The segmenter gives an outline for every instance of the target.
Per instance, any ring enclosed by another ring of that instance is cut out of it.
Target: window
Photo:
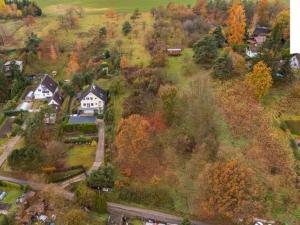
[[[91,106],[93,106],[93,103],[91,103]]]
[[[86,103],[84,103],[83,106],[86,106]]]
[[[38,89],[39,92],[41,92],[41,89]]]
[[[90,97],[90,100],[93,100],[93,97]]]
[[[86,97],[86,100],[89,100],[89,97]]]

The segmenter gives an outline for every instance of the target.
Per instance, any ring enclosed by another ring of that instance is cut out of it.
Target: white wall
[[[53,93],[45,87],[44,86],[40,84],[36,89],[34,92],[34,98],[37,99],[44,99],[51,98],[53,95]]]
[[[101,111],[104,109],[104,101],[102,100],[92,93],[90,93],[83,99],[82,99],[80,103],[81,103],[81,108],[92,109],[97,109]]]

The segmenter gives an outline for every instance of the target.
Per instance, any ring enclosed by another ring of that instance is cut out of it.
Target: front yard
[[[92,144],[90,144],[85,145],[76,145],[68,150],[67,153],[66,161],[66,165],[71,167],[72,166],[76,166],[81,165],[85,167],[87,169],[89,169],[93,164],[95,156],[96,148],[97,147]]]

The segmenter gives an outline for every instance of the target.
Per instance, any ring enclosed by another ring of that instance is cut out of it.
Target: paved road
[[[1,146],[4,150],[4,151],[0,157],[0,168],[6,160],[7,158],[11,153],[14,149],[14,148],[17,143],[21,138],[21,136],[16,136],[12,138],[6,143],[7,144]]]
[[[65,190],[59,186],[51,184],[38,183],[26,180],[19,179],[3,176],[0,175],[0,180],[7,181],[15,183],[22,185],[28,185],[32,187],[32,189],[37,190],[42,190],[48,187],[50,188],[54,188],[52,187],[55,186],[55,191],[56,191],[69,200],[73,200],[74,196],[74,194]]]
[[[144,209],[128,206],[122,204],[110,203],[109,201],[108,206],[108,212],[112,214],[124,214],[124,215],[136,217],[147,220],[148,219],[154,219],[159,221],[168,222],[166,223],[180,224],[183,218],[169,214],[164,213],[152,210]],[[209,224],[202,222],[193,220],[191,221],[193,225],[207,225]]]
[[[98,130],[98,141],[97,145],[96,154],[94,162],[92,166],[87,173],[88,175],[92,173],[92,171],[97,170],[104,162],[104,155],[105,145],[104,147],[105,141],[104,137],[105,131],[104,121],[102,120],[97,120]],[[86,179],[86,175],[84,174],[82,174],[65,181],[61,183],[60,184],[61,187],[65,188],[72,184]]]
[[[152,210],[138,208],[120,204],[108,202],[108,212],[114,215],[114,214],[121,215],[119,214],[124,215],[136,217],[143,219],[153,219],[169,223],[173,223],[178,224],[182,221],[182,218],[180,217]],[[23,185],[29,185],[35,190],[41,190],[48,187],[51,188],[55,188],[55,190],[67,199],[69,200],[73,200],[74,198],[74,194],[66,190],[63,190],[60,186],[56,186],[39,183],[34,182],[26,180],[17,179],[3,176],[0,175],[0,180],[3,180],[12,182],[17,183]],[[195,225],[210,225],[208,224],[203,222],[192,220],[192,224]]]

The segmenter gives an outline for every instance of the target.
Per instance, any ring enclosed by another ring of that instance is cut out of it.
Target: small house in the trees
[[[56,110],[58,110],[62,104],[64,100],[63,96],[59,91],[58,89],[57,89],[52,98],[49,102],[48,105],[53,107]]]
[[[300,69],[300,54],[295,54],[291,57],[290,64],[291,68],[296,70],[299,69]]]
[[[34,98],[37,99],[43,100],[44,99],[48,99],[52,98],[54,94],[58,89],[58,85],[49,75],[45,74],[41,82],[34,92]]]
[[[263,44],[266,40],[270,32],[270,29],[266,27],[256,27],[252,34],[250,39],[248,39],[248,46],[246,50],[246,55],[251,58],[253,58],[257,56],[259,52],[259,49]]]
[[[180,56],[182,52],[182,49],[180,48],[168,48],[167,50],[167,54],[170,56]]]
[[[78,108],[79,113],[89,114],[100,113],[100,114],[104,112],[105,106],[107,102],[107,95],[106,91],[105,91],[96,85],[94,84],[92,84],[88,89],[83,92],[79,98],[80,104],[79,110]]]
[[[12,69],[13,70],[17,70],[21,72],[23,71],[23,61],[17,60],[11,60],[13,61],[8,61],[4,63],[4,72],[6,76],[11,76]]]

